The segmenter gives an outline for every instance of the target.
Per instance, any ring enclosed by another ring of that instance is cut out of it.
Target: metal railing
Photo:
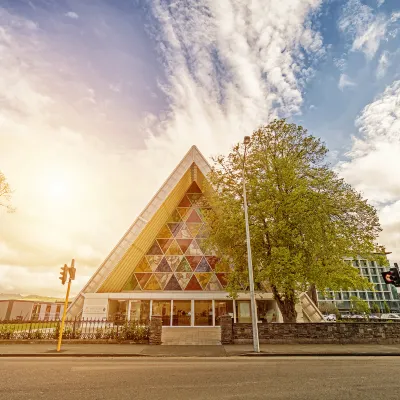
[[[147,341],[149,336],[149,320],[139,321],[114,320],[96,320],[70,319],[65,321],[63,333],[63,339],[98,340],[104,339],[112,340]],[[25,321],[17,320],[8,321],[4,320],[0,320],[0,340],[49,340],[58,338],[61,321],[60,319],[55,319],[46,321],[34,320]]]

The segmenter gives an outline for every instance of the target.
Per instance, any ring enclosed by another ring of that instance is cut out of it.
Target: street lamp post
[[[254,352],[260,353],[258,330],[258,323],[256,301],[255,297],[253,272],[252,259],[250,237],[248,215],[247,198],[246,194],[245,177],[245,163],[247,148],[247,146],[250,142],[250,137],[245,135],[243,143],[245,147],[243,162],[242,176],[243,184],[244,211],[245,215],[246,235],[247,248],[248,264],[249,283],[250,289],[250,298],[251,306],[252,322],[253,340],[253,344]]]

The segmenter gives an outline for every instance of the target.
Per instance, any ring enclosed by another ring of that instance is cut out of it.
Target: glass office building
[[[400,312],[400,298],[395,287],[392,285],[386,285],[382,277],[381,272],[386,270],[390,267],[378,265],[375,261],[371,261],[363,259],[359,259],[355,260],[346,260],[358,269],[360,275],[368,279],[375,286],[375,291],[356,290],[350,291],[329,291],[325,296],[321,293],[318,293],[318,300],[320,304],[329,303],[334,305],[342,312],[346,312],[350,311],[350,299],[353,295],[368,302],[370,309],[372,309],[374,303],[378,305],[379,309],[383,312],[384,308],[385,301],[392,312]]]

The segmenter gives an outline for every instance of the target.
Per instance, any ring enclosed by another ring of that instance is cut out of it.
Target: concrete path
[[[252,345],[198,346],[154,346],[138,344],[63,344],[61,353],[55,352],[56,344],[0,344],[0,357],[60,357],[64,356],[87,357],[199,357],[221,357],[244,356],[262,357],[293,356],[400,356],[400,345],[378,345],[374,344],[356,345],[277,345],[267,344],[261,345],[261,354],[253,353]]]

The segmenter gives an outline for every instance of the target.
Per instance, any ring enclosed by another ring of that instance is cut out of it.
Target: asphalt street
[[[400,393],[395,378],[400,368],[400,357],[328,357],[276,357],[272,359],[264,358],[134,358],[69,358],[55,359],[33,358],[0,358],[0,399],[9,400],[20,399],[28,400],[81,399],[157,400],[162,399],[186,400],[209,399],[240,399],[353,400],[361,400],[400,399]]]

